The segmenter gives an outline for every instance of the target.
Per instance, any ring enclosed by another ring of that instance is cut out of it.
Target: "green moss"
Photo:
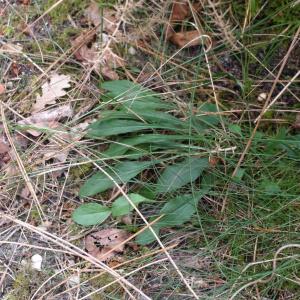
[[[78,166],[71,168],[70,173],[71,178],[74,179],[79,179],[85,176],[90,173],[93,167],[93,164],[91,163],[87,164],[86,164]]]
[[[31,268],[25,267],[16,274],[15,280],[12,286],[10,293],[6,296],[5,300],[27,300],[31,298],[32,294],[48,277],[48,275],[38,271],[30,269]]]
[[[99,289],[115,280],[114,277],[107,273],[104,273],[98,277],[91,279],[94,275],[87,274],[81,279],[88,280],[89,280],[89,284],[95,289]],[[100,293],[94,294],[91,298],[91,299],[96,300],[102,300],[107,299],[109,298],[105,296],[109,294],[113,296],[118,299],[121,299],[122,297],[120,293],[120,286],[118,283],[114,283],[108,287]]]
[[[26,273],[24,272],[19,272],[16,277],[13,285],[13,289],[11,293],[8,297],[7,299],[12,300],[26,300],[30,298],[30,279]]]
[[[34,221],[39,222],[40,220],[40,215],[37,208],[33,207],[30,213],[30,219]]]
[[[73,17],[78,16],[78,14],[83,12],[88,3],[88,1],[76,0],[67,0],[69,1],[64,1],[52,10],[50,11],[49,15],[51,19],[52,24],[56,25],[64,23],[67,19],[67,16],[70,15]],[[57,0],[48,0],[50,1],[45,1],[44,4],[43,11],[45,11],[50,8],[54,5],[56,4]]]

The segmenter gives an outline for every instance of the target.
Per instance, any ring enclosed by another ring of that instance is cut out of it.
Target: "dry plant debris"
[[[37,127],[42,127],[44,130],[57,128],[61,125],[58,121],[63,118],[68,117],[72,117],[73,113],[73,110],[70,104],[64,104],[66,105],[59,106],[49,110],[40,112],[33,113],[31,116],[25,119],[18,122],[18,124],[23,125],[33,125]],[[32,129],[28,129],[27,132],[34,136],[38,136],[42,134],[42,132],[37,130]]]
[[[46,106],[51,104],[55,104],[55,100],[67,94],[66,89],[70,87],[70,76],[68,75],[60,75],[56,73],[52,73],[49,79],[49,82],[45,82],[42,86],[42,95],[37,95],[36,102],[33,106],[32,110],[34,113],[43,110]]]
[[[136,233],[143,223],[126,199],[115,199],[120,192],[111,183],[106,190],[93,195],[81,196],[78,192],[80,185],[92,178],[97,164],[124,176],[120,186],[136,206],[137,204],[131,193],[145,192],[143,183],[155,192],[138,210],[150,221],[158,215],[162,217],[153,227],[172,256],[179,269],[185,269],[184,275],[197,295],[226,297],[224,291],[230,291],[229,284],[235,280],[238,284],[231,289],[236,290],[253,275],[258,277],[263,275],[250,272],[241,279],[233,276],[252,258],[258,262],[266,258],[264,251],[268,246],[273,252],[279,243],[287,244],[297,232],[297,202],[294,195],[298,194],[295,163],[299,161],[299,140],[300,116],[297,105],[290,110],[297,119],[285,117],[290,104],[283,99],[266,116],[260,133],[251,149],[251,161],[246,158],[239,175],[231,181],[230,174],[249,138],[250,124],[267,97],[269,91],[266,83],[273,82],[280,64],[261,66],[254,73],[252,65],[259,66],[252,58],[263,59],[265,54],[273,60],[272,51],[265,48],[264,28],[253,29],[260,41],[253,34],[253,43],[245,45],[239,33],[237,39],[243,47],[227,47],[234,43],[235,32],[230,28],[244,29],[243,38],[252,37],[252,26],[263,10],[253,12],[252,2],[245,17],[245,25],[232,23],[234,11],[224,1],[154,1],[154,9],[145,1],[120,1],[113,9],[110,1],[74,1],[74,8],[66,11],[60,20],[55,20],[73,1],[50,0],[46,1],[17,0],[0,2],[0,62],[3,67],[1,72],[0,97],[4,104],[5,132],[0,122],[0,211],[36,226],[40,231],[72,243],[81,239],[87,252],[122,274],[138,271],[146,265],[145,272],[130,273],[129,281],[152,298],[187,297],[186,289],[168,263],[158,264],[162,252],[152,237],[122,257],[131,256],[119,266],[113,265],[115,256],[119,256],[129,245],[130,234],[116,227],[120,226]],[[98,282],[96,287],[89,277],[101,272],[96,264],[86,268],[87,257],[77,257],[78,252],[62,249],[47,241],[42,236],[1,219],[0,258],[0,298],[9,299],[63,299],[88,298],[87,293],[105,287],[106,283]],[[94,233],[73,222],[71,218],[79,203],[86,204],[94,199],[110,207],[111,217],[93,227]],[[11,290],[16,286],[21,263],[25,256],[35,276],[42,280],[29,287],[27,296],[10,297]],[[214,119],[220,112],[201,110],[203,102],[213,103],[213,92],[209,74],[214,84],[217,97],[224,107],[227,132],[223,132]],[[216,184],[195,206],[194,195],[180,193],[189,191],[189,187],[204,189],[202,177],[217,173]],[[212,52],[221,68],[209,56],[211,71],[200,59],[203,52],[201,34],[206,33],[215,38]],[[206,157],[206,153],[212,153],[201,178],[194,162],[183,167],[181,158]],[[274,283],[270,292],[262,285],[257,287],[257,296],[263,298],[277,294],[281,299],[298,298],[285,294]],[[33,193],[24,182],[27,174],[48,221],[40,221],[32,200]],[[236,214],[225,213],[226,223],[219,216],[221,199],[228,193]],[[135,177],[126,176],[131,166],[133,172],[139,163],[146,163],[156,161]],[[291,68],[281,76],[278,86],[287,84],[297,64],[290,63]],[[99,138],[86,135],[88,126],[99,121]],[[279,286],[283,287],[288,268],[277,268]],[[285,24],[283,46],[295,33]],[[129,124],[133,126],[128,132],[115,135],[103,131],[122,130]],[[189,51],[164,46],[166,41],[182,48],[193,46]],[[196,211],[201,213],[202,231],[196,222]],[[118,285],[109,296],[119,300]],[[212,247],[208,250],[203,237],[207,233]],[[128,85],[121,91],[122,84],[140,82],[139,86]],[[169,23],[162,38],[161,25]],[[252,292],[252,286],[245,289],[245,297]],[[16,158],[21,160],[24,171],[16,164]],[[205,127],[197,124],[203,116]],[[147,267],[148,260],[155,264],[153,268]],[[244,109],[243,100],[247,100],[247,114]],[[128,158],[124,168],[117,166]],[[178,136],[171,135],[178,125]],[[232,49],[238,50],[238,62]],[[289,87],[295,92],[296,81]],[[126,106],[132,98],[142,100],[133,102]],[[140,130],[138,126],[155,126]],[[274,157],[281,166],[273,165]],[[35,252],[34,247],[46,247]],[[32,94],[40,87],[39,95]],[[177,185],[176,195],[171,189]],[[175,107],[164,107],[173,102]],[[272,233],[271,239],[263,233]],[[38,6],[42,10],[32,13]],[[253,181],[250,174],[257,174]],[[41,82],[41,76],[49,77]],[[146,85],[150,91],[142,91]],[[276,121],[284,121],[285,127]],[[175,125],[163,127],[169,122]],[[53,271],[60,274],[52,277]],[[232,148],[240,150],[231,153]],[[219,72],[223,68],[229,72]]]
[[[124,230],[113,228],[109,228],[111,229],[106,229],[97,231],[86,236],[85,241],[85,247],[89,254],[93,256],[102,261],[106,261],[112,258],[119,253],[124,252],[125,242],[129,237],[129,234]]]
[[[125,62],[121,57],[114,53],[113,48],[117,43],[117,38],[121,36],[121,32],[117,30],[118,26],[118,21],[113,10],[105,9],[102,17],[98,5],[93,1],[86,11],[86,15],[88,19],[95,27],[104,30],[99,38],[96,33],[92,34],[84,31],[76,38],[72,42],[72,46],[76,49],[74,55],[77,60],[82,62],[86,66],[97,73],[102,75],[106,78],[113,80],[120,78],[115,70],[115,69],[125,66]]]
[[[192,11],[197,12],[201,7],[201,3],[197,3],[192,5],[187,1],[178,2],[174,1],[172,8],[172,12],[170,18],[169,23],[165,31],[165,35],[166,39],[170,41],[174,44],[179,47],[187,47],[196,46],[201,44],[200,38],[196,39],[201,35],[199,30],[195,30],[187,31],[176,32],[173,27],[177,24],[184,21],[192,16]]]
[[[97,3],[93,1],[92,2],[88,8],[86,9],[85,13],[88,20],[90,22],[101,31],[101,29],[108,34],[114,34],[117,29],[117,25],[118,21],[116,14],[116,13],[117,12],[112,9],[105,8],[103,11],[103,15],[101,15],[101,12],[99,7]],[[117,36],[121,34],[118,31],[116,32]]]

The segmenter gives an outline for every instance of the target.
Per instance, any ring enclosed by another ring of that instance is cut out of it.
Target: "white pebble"
[[[258,101],[261,102],[262,102],[267,99],[267,93],[260,93],[258,96]]]
[[[131,55],[135,55],[136,53],[136,49],[134,47],[130,46],[128,50],[128,53]]]
[[[37,254],[36,254],[32,256],[31,259],[31,265],[32,269],[34,269],[40,271],[41,271],[41,268],[43,259],[41,255]]]

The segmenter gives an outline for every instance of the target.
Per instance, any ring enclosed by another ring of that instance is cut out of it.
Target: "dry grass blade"
[[[38,210],[39,216],[43,222],[46,220],[46,216],[41,206],[38,198],[36,194],[30,179],[26,171],[22,161],[19,155],[12,139],[8,128],[4,111],[4,107],[2,104],[2,100],[0,103],[0,107],[1,115],[3,123],[4,130],[11,147],[15,157],[17,161],[18,166],[28,188],[30,192],[36,206]]]
[[[264,105],[259,116],[256,121],[256,124],[248,141],[244,150],[241,155],[239,160],[232,174],[233,178],[237,173],[248,151],[251,146],[253,140],[261,121],[272,95],[281,75],[284,68],[285,67],[292,50],[293,50],[294,46],[298,41],[298,37],[300,33],[300,27],[299,27],[286,54],[278,72]],[[227,195],[224,199],[221,212],[224,213],[227,203]],[[298,76],[298,72],[296,75]]]
[[[0,214],[0,218],[7,219],[31,231],[36,233],[42,237],[65,249],[74,255],[78,256],[87,261],[104,270],[116,278],[117,278],[117,281],[123,283],[137,292],[146,299],[150,300],[150,298],[123,277],[103,263],[98,260],[91,255],[65,240],[58,237],[48,232],[44,231],[25,222],[18,220],[12,216]]]

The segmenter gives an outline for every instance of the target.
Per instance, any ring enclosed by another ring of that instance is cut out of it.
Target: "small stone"
[[[11,81],[7,82],[6,87],[8,89],[12,89],[13,87],[13,83],[14,82]]]
[[[40,271],[41,271],[41,269],[43,258],[42,256],[38,254],[34,254],[31,258],[31,265],[32,269],[34,269]]]
[[[262,102],[266,100],[267,98],[267,93],[260,93],[258,96],[257,100],[260,102]]]
[[[134,47],[130,46],[128,50],[128,53],[133,56],[136,54],[136,49]]]

